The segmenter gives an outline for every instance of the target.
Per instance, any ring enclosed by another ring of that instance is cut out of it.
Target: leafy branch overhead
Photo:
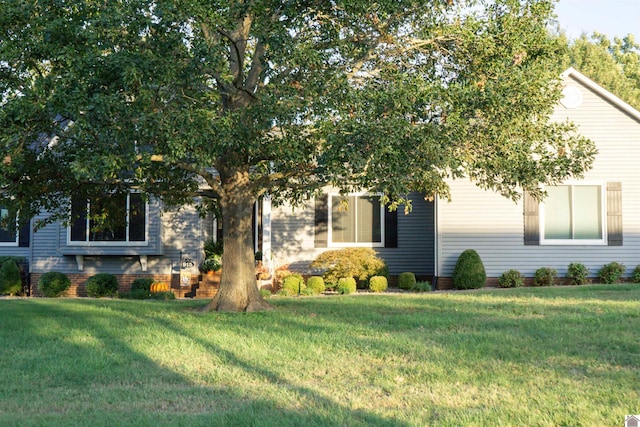
[[[258,195],[268,191],[276,199],[300,199],[327,182],[349,188],[376,188],[398,198],[410,188],[447,195],[444,179],[468,174],[481,185],[514,197],[516,188],[580,173],[588,167],[592,148],[584,141],[566,136],[564,125],[549,125],[545,119],[558,95],[552,85],[554,69],[545,71],[558,46],[546,35],[545,23],[552,8],[549,1],[445,2],[294,2],[276,1],[224,2],[220,4],[129,1],[105,8],[93,2],[50,4],[43,2],[10,8],[2,19],[7,41],[2,48],[3,144],[11,156],[14,172],[52,178],[45,161],[67,179],[83,184],[139,187],[180,203],[199,191],[198,181],[206,180],[215,198],[225,191],[221,181],[240,170],[250,172],[251,194]],[[56,145],[33,147],[45,135],[57,135]],[[52,180],[51,191],[65,192],[60,180]],[[56,117],[67,120],[64,128]]]

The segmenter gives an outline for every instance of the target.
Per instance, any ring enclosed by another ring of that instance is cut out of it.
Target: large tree
[[[583,34],[578,38],[567,42],[567,49],[562,58],[564,68],[572,66],[624,100],[635,108],[640,110],[640,46],[632,34],[622,37],[614,37],[612,41],[604,34],[595,32],[590,36]],[[565,37],[561,35],[561,40]]]
[[[69,193],[140,191],[163,199],[169,205],[196,201],[217,205],[223,221],[224,267],[220,291],[208,308],[222,310],[255,310],[268,308],[256,290],[250,229],[252,203],[267,192],[274,202],[301,202],[325,185],[381,191],[392,209],[397,207],[409,190],[448,197],[446,179],[468,176],[479,185],[516,199],[521,191],[581,174],[590,167],[595,152],[590,142],[571,133],[571,125],[549,123],[548,116],[560,96],[553,66],[560,45],[546,31],[553,4],[551,0],[433,1],[401,0],[238,0],[216,1],[145,0],[95,1],[36,0],[31,2],[3,0],[0,16],[1,145],[6,154],[0,170],[3,197],[26,217],[47,209],[57,219],[68,215]]]

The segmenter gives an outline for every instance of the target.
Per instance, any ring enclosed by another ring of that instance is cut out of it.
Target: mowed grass
[[[466,426],[557,425],[593,426],[622,425],[626,414],[640,414],[640,284],[540,288],[395,295],[370,295],[271,299],[275,311],[246,315],[199,312],[206,301],[144,301],[80,299],[0,299],[0,426],[60,425],[283,426]]]

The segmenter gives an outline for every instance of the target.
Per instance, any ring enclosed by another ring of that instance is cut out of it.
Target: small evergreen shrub
[[[6,260],[0,269],[0,293],[3,294],[15,295],[22,291],[22,282],[19,268],[14,260]]]
[[[553,286],[557,277],[557,270],[550,268],[546,267],[542,267],[537,269],[534,276],[533,283],[534,286]]]
[[[386,265],[383,260],[379,258],[374,250],[369,248],[347,248],[343,249],[326,251],[319,255],[309,266],[312,269],[324,270],[323,276],[325,283],[334,285],[338,282],[339,278],[352,277],[361,282],[366,283],[370,277],[377,275],[388,275]]]
[[[285,277],[284,278],[282,284],[283,289],[288,289],[292,295],[296,295],[301,293],[305,287],[304,279],[303,279],[302,275],[296,273],[292,273]]]
[[[88,297],[96,297],[96,298],[115,295],[118,290],[118,285],[117,278],[113,274],[105,273],[99,273],[89,278],[86,283],[86,289]]]
[[[175,299],[175,295],[174,293],[170,291],[165,291],[167,292],[161,292],[151,293],[149,297],[153,299],[160,300],[171,300]]]
[[[410,272],[402,272],[398,277],[398,288],[406,290],[410,290],[415,286],[416,282],[416,278],[414,273]]]
[[[456,263],[452,276],[452,280],[453,286],[457,289],[476,289],[481,288],[485,285],[486,279],[486,271],[479,255],[474,249],[467,249],[461,253]]]
[[[338,279],[338,282],[336,286],[336,291],[340,294],[348,294],[355,293],[357,288],[355,279],[351,277],[346,278],[342,278]]]
[[[137,278],[132,282],[130,292],[118,295],[122,298],[141,300],[148,299],[152,297],[151,292],[151,286],[155,281],[151,278]]]
[[[54,271],[45,273],[39,278],[37,286],[39,291],[46,297],[58,297],[68,290],[71,284],[70,280],[64,273]]]
[[[145,291],[150,294],[150,289],[152,284],[154,283],[154,279],[150,278],[137,278],[132,282],[131,286],[131,290],[132,292],[137,291]]]
[[[276,295],[281,296],[292,296],[297,295],[297,290],[295,293],[290,289],[284,288],[280,288],[276,293]]]
[[[323,293],[326,289],[325,285],[324,280],[321,276],[312,276],[308,278],[306,283],[306,287],[311,290],[316,294]]]
[[[604,284],[610,284],[617,283],[620,279],[626,270],[624,265],[615,261],[608,264],[603,265],[598,274],[600,282]]]
[[[580,263],[570,263],[567,269],[566,277],[569,285],[583,285],[589,283],[589,279],[588,278],[589,274],[589,270],[584,264]]]
[[[310,296],[318,294],[312,289],[307,287],[301,288],[300,295],[305,296]]]
[[[410,290],[416,292],[429,292],[432,290],[430,281],[421,281],[415,283]]]
[[[272,294],[270,290],[266,289],[261,289],[260,288],[259,293],[262,298],[267,298],[271,297]]]
[[[388,281],[386,277],[382,276],[373,276],[369,281],[369,289],[373,292],[383,292],[387,290],[388,286]]]
[[[498,285],[502,288],[513,288],[523,286],[524,282],[524,277],[519,271],[514,269],[510,269],[510,270],[503,272],[498,279]]]
[[[639,265],[637,266],[636,266],[631,275],[631,280],[635,283],[640,283],[640,265]]]

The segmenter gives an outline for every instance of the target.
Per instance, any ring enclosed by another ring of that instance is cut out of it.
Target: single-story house
[[[549,196],[541,203],[528,196],[517,202],[477,187],[468,180],[450,181],[452,201],[437,199],[427,202],[421,194],[412,193],[413,208],[412,213],[390,212],[381,205],[376,194],[356,193],[349,195],[349,210],[343,209],[339,195],[331,190],[302,206],[272,206],[267,196],[255,205],[255,250],[262,253],[265,264],[273,268],[288,264],[291,270],[309,273],[308,265],[318,254],[331,249],[356,246],[372,247],[387,263],[391,277],[409,270],[425,280],[436,280],[439,288],[448,288],[457,257],[466,249],[475,249],[483,260],[490,284],[506,270],[515,269],[531,278],[539,267],[554,267],[562,278],[570,262],[584,263],[594,276],[603,264],[616,261],[627,265],[627,277],[640,260],[640,177],[635,162],[640,160],[640,112],[574,69],[563,72],[564,96],[553,115],[553,120],[573,120],[581,134],[595,142],[598,153],[593,167],[583,179],[545,188]],[[22,256],[28,260],[31,283],[35,285],[40,275],[48,271],[66,272],[82,295],[82,285],[88,277],[101,271],[118,275],[121,288],[126,289],[136,277],[149,277],[172,282],[179,296],[194,295],[188,285],[196,282],[205,241],[219,235],[218,225],[213,218],[202,218],[190,207],[165,212],[158,201],[145,202],[139,195],[132,194],[121,201],[129,225],[104,235],[92,231],[88,219],[81,214],[92,208],[85,202],[73,203],[72,209],[81,215],[71,224],[54,223],[34,232],[31,226],[16,231],[0,230],[0,255]],[[10,215],[2,209],[1,216]]]

